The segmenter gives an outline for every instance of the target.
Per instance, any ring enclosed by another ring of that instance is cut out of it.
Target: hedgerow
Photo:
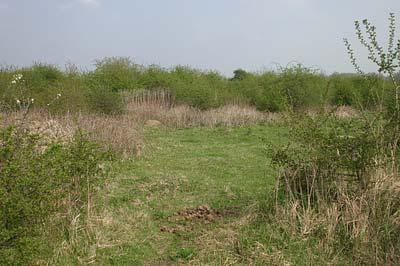
[[[0,100],[3,108],[15,109],[15,99],[19,98],[20,90],[36,100],[36,106],[48,109],[54,112],[83,111],[106,113],[117,113],[121,111],[120,93],[161,89],[169,91],[177,103],[181,103],[202,109],[208,109],[234,103],[247,104],[255,106],[260,110],[274,112],[291,110],[298,111],[319,108],[326,104],[335,105],[348,105],[358,108],[375,109],[380,99],[387,97],[384,89],[391,82],[383,76],[377,75],[369,75],[368,80],[360,74],[339,74],[325,75],[318,71],[299,65],[291,66],[277,70],[258,73],[251,73],[244,70],[237,70],[232,80],[214,71],[201,71],[185,66],[179,66],[169,69],[155,65],[147,66],[137,65],[128,58],[105,58],[96,62],[96,68],[92,71],[80,72],[75,68],[62,71],[53,65],[39,64],[24,68],[3,67],[0,71]],[[59,104],[50,106],[47,105],[57,94],[68,95],[68,101],[60,99]],[[19,74],[23,75],[23,82],[16,87],[11,82],[14,76]]]

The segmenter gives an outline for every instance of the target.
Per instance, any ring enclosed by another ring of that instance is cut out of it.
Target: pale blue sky
[[[50,63],[63,66],[68,60],[84,68],[91,68],[95,59],[110,56],[128,56],[140,64],[158,64],[167,67],[179,64],[192,66],[196,68],[217,70],[228,75],[235,69],[242,68],[251,71],[274,68],[276,63],[282,65],[295,61],[320,68],[328,73],[335,71],[351,72],[352,68],[346,55],[342,37],[348,37],[355,44],[353,23],[355,19],[369,18],[378,28],[378,34],[385,36],[387,31],[387,19],[389,12],[394,12],[398,18],[397,24],[400,29],[400,0],[283,0],[279,1],[259,0],[0,0],[0,64],[29,65],[35,61]],[[367,71],[374,69],[366,65],[366,60],[361,60]]]

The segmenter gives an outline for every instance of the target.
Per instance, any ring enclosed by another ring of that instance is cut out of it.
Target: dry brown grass
[[[238,126],[249,125],[271,120],[276,119],[278,115],[270,113],[266,113],[258,111],[253,107],[249,106],[233,104],[227,105],[219,108],[208,110],[201,110],[185,105],[175,105],[174,98],[167,90],[161,89],[151,91],[143,91],[135,93],[128,93],[123,95],[127,114],[136,120],[144,123],[149,120],[155,120],[159,121],[166,126],[178,128],[198,127],[203,126],[207,127],[224,126]]]
[[[78,129],[87,133],[90,138],[100,143],[106,147],[127,155],[134,153],[140,156],[143,138],[141,131],[137,124],[137,122],[127,115],[102,116],[98,115],[81,113],[75,114],[52,115],[45,111],[41,110],[32,110],[22,122],[23,116],[22,112],[6,113],[2,114],[2,118],[0,121],[0,127],[15,124],[20,125],[25,129],[27,129],[34,133],[41,135],[47,142],[56,141],[63,143],[68,142],[73,138]]]
[[[346,105],[344,106],[340,106],[335,109],[333,115],[339,118],[348,118],[355,117],[359,116],[359,111],[350,106],[346,106]]]
[[[110,116],[86,115],[79,114],[75,119],[76,119],[78,127],[90,133],[92,138],[97,141],[109,146],[115,150],[123,153],[127,155],[134,153],[140,155],[142,147],[142,133],[135,120],[131,119],[128,115]],[[67,121],[71,121],[70,117]]]
[[[224,126],[239,126],[256,124],[261,122],[270,121],[276,119],[278,115],[269,113],[265,113],[258,111],[253,107],[236,105],[229,105],[214,109],[208,110],[201,110],[184,105],[173,106],[171,107],[153,102],[142,102],[139,104],[134,101],[126,103],[126,111],[128,115],[139,122],[144,123],[149,120],[159,120],[163,125],[178,128],[198,127],[203,126],[207,127]]]
[[[257,219],[256,210],[257,206],[253,205],[244,213],[237,217],[237,219],[230,221],[224,217],[219,221],[217,221],[218,225],[210,230],[205,230],[199,235],[194,243],[195,243],[197,254],[191,261],[182,265],[255,265],[291,265],[291,263],[285,260],[285,258],[282,252],[274,248],[268,247],[258,241],[253,246],[244,246],[242,240],[241,230],[253,223]]]
[[[360,111],[351,106],[346,105],[336,106],[327,105],[322,108],[309,108],[305,110],[303,110],[305,114],[306,114],[311,117],[315,117],[322,114],[329,115],[339,119],[343,119],[350,118],[359,117],[360,115]]]
[[[375,174],[371,187],[354,195],[347,193],[344,186],[336,201],[329,203],[322,200],[318,204],[318,208],[306,207],[297,200],[292,200],[283,205],[277,205],[276,212],[276,219],[282,229],[294,236],[304,239],[318,235],[321,240],[319,246],[321,254],[325,254],[328,263],[332,265],[340,264],[338,258],[343,256],[343,249],[350,253],[356,265],[400,265],[400,182],[397,176],[389,174],[385,171],[380,171]],[[338,243],[343,246],[338,248]]]
[[[135,92],[122,92],[122,96],[124,100],[125,104],[135,105],[137,106],[151,104],[168,108],[173,106],[175,102],[174,96],[166,89],[158,88],[159,89],[147,90],[142,90]]]
[[[41,135],[45,138],[46,142],[56,140],[62,143],[69,142],[74,136],[77,130],[80,129],[88,133],[91,138],[100,143],[124,154],[132,154],[133,152],[140,156],[143,145],[143,140],[141,131],[142,127],[153,123],[145,123],[152,119],[155,122],[159,121],[162,125],[176,128],[230,126],[243,126],[256,124],[262,122],[276,120],[279,115],[257,111],[254,107],[237,105],[229,105],[214,109],[208,110],[201,110],[184,105],[174,106],[171,97],[164,91],[160,92],[133,96],[125,95],[126,109],[124,114],[108,116],[95,114],[75,113],[76,114],[69,113],[62,115],[52,115],[48,112],[44,110],[31,110],[26,118],[23,118],[23,112],[2,113],[0,121],[0,127],[13,124],[19,124],[33,132]]]

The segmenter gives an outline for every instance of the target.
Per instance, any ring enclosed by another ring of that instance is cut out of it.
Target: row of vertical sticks
[[[145,90],[141,90],[136,92],[132,94],[130,94],[129,100],[131,104],[138,105],[156,105],[161,106],[166,108],[170,108],[174,105],[174,101],[175,101],[174,97],[170,92],[169,90],[160,88],[162,89]]]

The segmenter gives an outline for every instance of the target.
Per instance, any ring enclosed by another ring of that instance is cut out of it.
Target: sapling
[[[397,153],[400,137],[400,83],[397,77],[400,70],[400,39],[395,39],[396,25],[395,13],[389,13],[389,28],[387,48],[386,51],[379,43],[377,39],[376,27],[369,22],[369,20],[365,19],[361,21],[355,21],[356,36],[363,47],[367,49],[368,53],[368,59],[378,67],[378,72],[390,80],[392,85],[391,88],[394,100],[393,106],[387,106],[387,123],[382,133],[389,136],[389,144],[391,148],[392,165],[394,174],[397,174]],[[359,75],[367,76],[361,68],[357,61],[354,51],[349,41],[345,37],[344,41],[351,63]],[[388,129],[390,129],[389,134],[388,134]]]

